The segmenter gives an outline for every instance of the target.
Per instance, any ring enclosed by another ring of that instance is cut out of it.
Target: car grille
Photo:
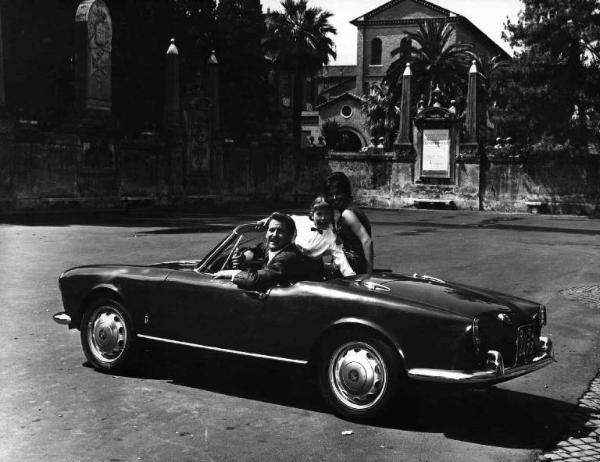
[[[535,325],[531,324],[529,325],[519,326],[517,334],[515,366],[530,363],[537,351],[537,340]]]

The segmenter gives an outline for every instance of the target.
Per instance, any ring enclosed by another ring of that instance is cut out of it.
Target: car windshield
[[[258,230],[253,226],[243,226],[238,228],[215,248],[199,266],[198,271],[212,274],[224,269],[232,269],[231,257],[239,249],[241,250],[252,249],[265,241],[265,230]],[[254,264],[260,266],[263,262],[255,260]]]

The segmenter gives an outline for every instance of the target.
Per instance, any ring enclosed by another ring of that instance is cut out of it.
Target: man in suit
[[[261,269],[244,269],[224,270],[216,273],[212,278],[232,278],[232,282],[242,289],[247,290],[265,290],[277,284],[285,284],[301,280],[308,280],[313,279],[310,266],[293,241],[296,233],[296,227],[294,221],[286,214],[275,212],[267,220],[266,245],[261,245],[255,248],[236,255],[232,260],[235,267],[244,267],[244,262],[259,258],[265,258]]]

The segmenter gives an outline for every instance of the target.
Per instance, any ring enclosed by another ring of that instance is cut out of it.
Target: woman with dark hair
[[[357,274],[362,273],[371,274],[373,270],[373,264],[374,256],[370,222],[362,210],[354,205],[350,182],[346,175],[342,172],[334,172],[327,177],[325,182],[324,193],[330,203],[340,214],[337,224],[337,233],[341,240],[347,260]]]

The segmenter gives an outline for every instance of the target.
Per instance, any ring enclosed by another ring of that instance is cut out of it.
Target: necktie
[[[323,230],[313,227],[312,226],[310,230],[313,231],[315,231],[319,233],[319,234],[323,234]]]

